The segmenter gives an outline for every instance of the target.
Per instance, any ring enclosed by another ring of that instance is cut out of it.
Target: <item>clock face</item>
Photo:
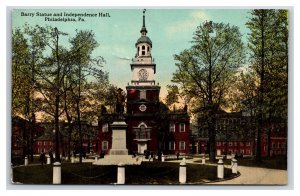
[[[140,111],[144,112],[145,110],[146,112],[147,107],[143,104],[139,106]]]
[[[141,69],[140,71],[139,69],[138,76],[141,81],[146,81],[149,75],[146,69]]]

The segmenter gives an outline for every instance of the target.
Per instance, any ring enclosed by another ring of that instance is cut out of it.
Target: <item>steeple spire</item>
[[[145,27],[145,15],[146,9],[144,9],[143,12],[143,27]]]
[[[146,9],[144,9],[143,12],[143,25],[140,31],[140,32],[142,35],[146,35],[147,34],[147,30],[145,24],[145,15]]]

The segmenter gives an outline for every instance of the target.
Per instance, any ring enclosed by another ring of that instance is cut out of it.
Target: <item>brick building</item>
[[[164,153],[186,153],[190,152],[189,143],[190,134],[189,123],[189,119],[186,106],[183,110],[172,111],[168,110],[166,106],[160,102],[159,98],[160,92],[160,85],[155,81],[156,65],[152,56],[152,42],[147,35],[147,30],[145,24],[145,15],[143,15],[143,24],[141,30],[140,29],[141,36],[136,43],[136,53],[135,57],[130,65],[132,74],[131,83],[126,86],[127,98],[126,106],[125,121],[128,125],[126,134],[128,153],[143,153],[146,151],[150,151],[154,153],[161,151]],[[100,149],[108,153],[111,146],[112,138],[112,130],[110,129],[110,125],[115,119],[114,115],[103,112],[99,119],[99,127]]]
[[[256,146],[254,118],[250,116],[243,112],[234,112],[228,113],[221,110],[216,116],[216,142],[215,146],[216,150],[216,155],[233,154],[241,155],[252,156],[256,154]],[[272,130],[272,131],[268,137],[268,127],[262,132],[261,143],[261,156],[268,156],[268,147],[270,146],[271,155],[282,156],[287,156],[287,130],[281,129]],[[197,126],[198,132],[193,138],[193,152],[199,154],[208,152],[208,131],[205,127]],[[270,139],[270,145],[267,143]]]
[[[42,135],[43,135],[44,129],[44,128],[35,123],[30,123],[29,121],[17,116],[12,118],[12,122],[11,143],[11,150],[12,156],[28,156],[35,153],[35,149],[34,144],[35,140]]]
[[[67,156],[68,152],[72,152],[79,153],[79,136],[77,128],[77,123],[72,123],[72,132],[70,132],[66,123],[62,122],[59,125],[60,129],[59,136],[59,141],[60,151],[63,156]],[[35,139],[34,146],[35,151],[34,152],[35,154],[39,154],[43,151],[47,153],[47,152],[51,151],[55,152],[55,126],[53,122],[42,122],[37,124],[44,129],[43,134],[39,137]],[[94,126],[82,120],[81,125],[83,138],[82,139],[83,150],[88,153],[91,152],[97,152],[98,148],[98,139],[97,141],[98,126]]]

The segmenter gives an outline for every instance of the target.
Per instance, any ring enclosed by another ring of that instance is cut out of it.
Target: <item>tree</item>
[[[174,104],[179,103],[179,91],[178,86],[174,85],[167,85],[167,89],[168,93],[165,100],[167,106],[171,107]]]
[[[261,162],[261,136],[265,129],[268,129],[269,146],[268,150],[270,155],[270,137],[271,133],[272,121],[278,121],[278,119],[287,119],[287,107],[288,57],[288,33],[287,10],[268,10],[262,9],[260,10],[254,10],[250,12],[252,16],[246,24],[251,31],[248,38],[249,42],[248,46],[250,50],[250,58],[251,68],[258,79],[257,82],[257,106],[256,104],[257,112],[257,124],[256,161]]]
[[[36,96],[35,89],[36,82],[35,77],[36,75],[37,65],[42,54],[43,48],[44,46],[38,37],[35,35],[30,34],[28,38],[25,36],[23,31],[19,28],[15,28],[12,33],[12,117],[21,116],[27,121],[29,122],[29,127],[25,129],[26,131],[24,134],[25,141],[23,141],[26,147],[26,152],[23,152],[31,159],[29,160],[33,161],[33,143],[36,130],[35,129],[35,115],[39,101]]]
[[[226,101],[226,94],[231,83],[233,83],[232,79],[235,74],[238,67],[240,67],[243,62],[245,56],[244,51],[244,46],[241,40],[242,35],[239,31],[238,27],[227,24],[210,22],[206,22],[198,26],[193,38],[193,45],[190,49],[186,49],[178,55],[175,55],[177,69],[173,76],[172,81],[180,85],[180,89],[187,99],[194,100],[197,104],[193,112],[205,117],[209,133],[209,138],[210,160],[215,160],[215,125],[216,123],[215,114]]]
[[[75,88],[72,88],[72,95],[75,101],[76,114],[77,123],[79,132],[80,150],[80,163],[82,163],[82,155],[83,151],[82,144],[82,138],[83,138],[81,126],[81,118],[82,110],[84,110],[84,106],[83,101],[87,100],[88,94],[87,90],[89,85],[88,84],[91,76],[95,77],[99,80],[107,82],[107,73],[105,73],[100,69],[104,61],[102,57],[98,57],[94,58],[91,57],[92,52],[98,45],[97,41],[94,38],[93,32],[89,31],[78,31],[75,37],[70,40],[71,46],[70,53],[72,57],[71,60],[71,64],[75,66],[74,72],[75,70],[76,79],[74,83]]]
[[[164,146],[166,142],[166,139],[169,133],[170,117],[169,112],[169,108],[165,104],[161,102],[157,102],[156,104],[157,110],[158,108],[157,112],[154,113],[155,125],[158,131],[158,136],[159,142],[158,151],[161,152],[164,150]]]
[[[31,99],[37,99],[43,102],[38,105],[38,110],[46,113],[54,120],[55,128],[55,153],[56,161],[60,161],[60,154],[59,135],[60,129],[59,122],[65,118],[67,119],[69,127],[69,138],[71,138],[71,124],[72,120],[76,120],[79,128],[79,133],[82,143],[81,124],[81,113],[86,108],[84,103],[88,102],[88,91],[89,83],[94,82],[101,82],[105,81],[105,85],[107,85],[108,78],[106,73],[101,70],[101,66],[104,61],[102,57],[92,57],[92,52],[99,45],[94,38],[94,34],[90,31],[77,31],[75,37],[69,39],[68,44],[64,39],[68,34],[60,31],[56,28],[48,26],[44,27],[38,26],[33,27],[27,25],[22,32],[19,28],[15,32],[15,47],[13,49],[15,63],[13,81],[13,94],[14,98],[13,105],[16,106],[24,100],[19,96],[20,92],[29,92]],[[26,88],[22,89],[21,76],[28,81]],[[22,72],[18,73],[19,67],[22,67]],[[36,101],[30,101],[30,103],[36,103]],[[17,90],[20,86],[22,91]],[[90,77],[93,76],[96,81]]]

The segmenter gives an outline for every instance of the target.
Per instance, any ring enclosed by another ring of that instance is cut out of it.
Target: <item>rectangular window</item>
[[[144,90],[140,90],[140,99],[146,99],[146,91]]]
[[[229,142],[229,146],[232,146],[232,142]]]
[[[234,146],[237,146],[237,142],[234,142]]]
[[[175,142],[173,141],[169,141],[169,150],[175,150]]]
[[[108,148],[108,141],[102,141],[102,150],[107,150]]]
[[[46,140],[45,142],[44,140],[44,147],[47,143]]]
[[[286,155],[286,151],[284,149],[282,152],[283,155]]]
[[[180,141],[179,144],[179,150],[185,150],[185,142],[184,141]]]
[[[247,141],[246,146],[250,146],[251,144],[252,143],[248,142]]]
[[[282,147],[285,148],[287,147],[286,143],[282,143]]]
[[[102,126],[102,132],[108,132],[108,124],[107,123],[103,125]]]
[[[240,146],[244,146],[243,142],[240,142]]]
[[[170,125],[170,132],[175,132],[175,125],[176,124],[172,123]]]
[[[185,132],[185,124],[184,123],[180,123],[179,131],[181,132]]]

